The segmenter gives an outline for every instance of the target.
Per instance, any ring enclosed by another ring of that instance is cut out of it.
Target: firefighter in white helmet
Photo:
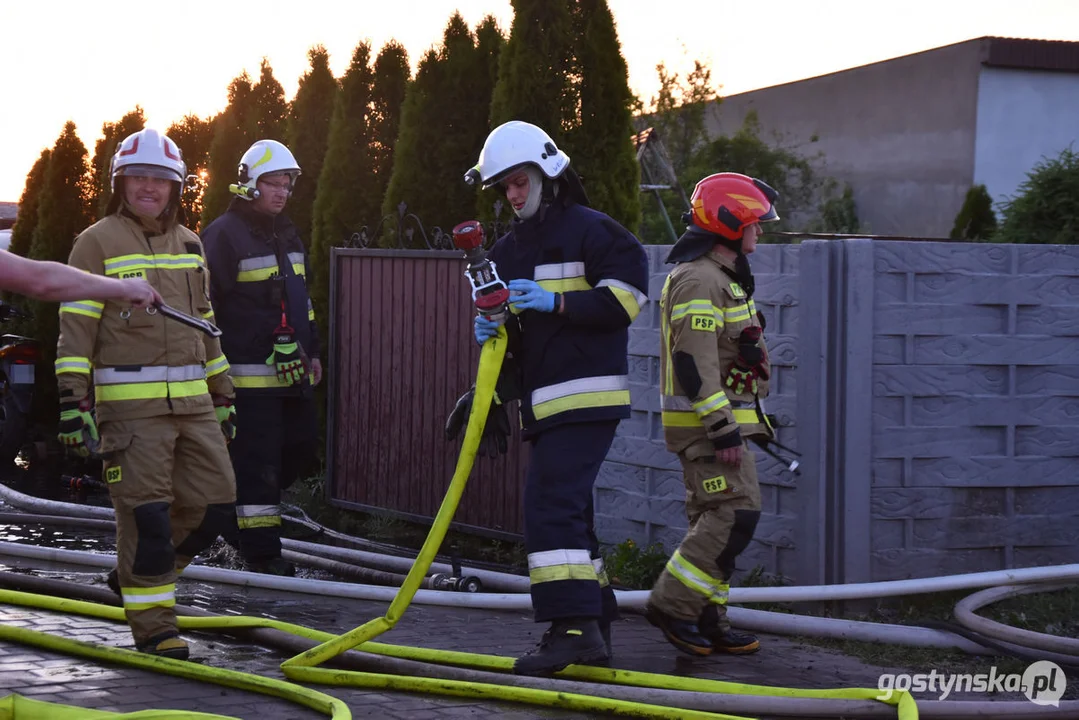
[[[234,394],[227,361],[218,341],[186,325],[170,321],[152,307],[137,310],[125,302],[84,300],[61,303],[56,368],[61,410],[58,436],[66,446],[85,457],[99,438],[104,477],[117,517],[117,568],[109,575],[109,584],[120,596],[138,650],[186,660],[189,646],[179,636],[174,609],[176,579],[183,568],[227,527],[236,495],[225,435],[234,433],[234,415],[227,406]],[[122,140],[111,163],[112,196],[104,217],[77,236],[68,263],[82,271],[113,278],[142,278],[155,288],[165,303],[187,314],[212,319],[208,271],[199,237],[179,223],[180,197],[187,176],[180,150],[169,137],[147,128]]]
[[[236,530],[240,552],[249,570],[278,575],[294,575],[294,567],[281,557],[281,493],[299,478],[316,469],[319,425],[313,389],[321,380],[320,346],[314,312],[306,283],[309,276],[307,254],[298,230],[284,211],[301,170],[293,154],[281,142],[260,139],[245,152],[239,162],[237,182],[229,187],[235,196],[226,212],[202,231],[213,280],[211,289],[224,349],[231,362],[239,413],[244,419],[244,431],[229,448],[237,480]]]
[[[551,623],[537,649],[517,659],[513,671],[526,675],[548,675],[573,664],[609,661],[611,621],[617,617],[617,605],[604,568],[593,523],[593,486],[621,420],[630,417],[628,365],[628,328],[647,300],[649,274],[646,252],[633,234],[604,213],[592,209],[568,155],[539,126],[513,120],[494,129],[485,142],[477,165],[466,173],[467,182],[502,189],[516,216],[510,231],[496,242],[488,254],[511,291],[510,343],[499,390],[502,401],[520,400],[522,435],[532,445],[525,491],[525,537],[535,621]],[[467,419],[471,396],[467,394],[458,404],[446,427],[452,437]],[[474,328],[477,341],[484,342],[498,331],[495,323],[477,315]],[[504,449],[508,424],[500,405],[501,418],[487,421],[488,433],[502,433],[495,446]],[[521,389],[517,394],[505,390],[514,385]]]

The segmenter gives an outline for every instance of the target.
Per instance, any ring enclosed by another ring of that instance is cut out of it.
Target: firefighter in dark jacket
[[[237,483],[236,510],[240,551],[248,570],[279,575],[294,575],[294,567],[281,558],[281,493],[314,464],[317,454],[318,423],[313,389],[321,380],[320,346],[313,309],[306,284],[307,257],[297,229],[283,212],[301,170],[289,149],[277,141],[259,140],[245,152],[239,164],[238,183],[229,186],[235,196],[226,212],[211,223],[202,234],[211,271],[211,294],[225,354],[229,358],[236,391],[237,414],[248,419],[229,445]]]
[[[487,138],[476,167],[466,175],[466,181],[502,188],[516,215],[510,231],[496,242],[488,256],[511,291],[510,343],[498,387],[499,399],[485,433],[498,433],[497,446],[503,451],[509,427],[502,404],[519,399],[522,436],[532,444],[525,491],[525,537],[535,621],[552,623],[537,648],[517,660],[513,668],[517,674],[548,675],[575,663],[602,663],[610,657],[610,622],[617,617],[617,605],[604,570],[593,525],[593,485],[622,419],[630,417],[628,366],[628,328],[647,300],[648,266],[646,252],[634,235],[603,213],[591,209],[569,158],[540,127],[514,120],[495,129]],[[448,435],[455,436],[467,418],[472,396],[469,392],[459,402],[447,424]],[[475,338],[482,343],[497,333],[497,325],[480,316],[475,319]]]

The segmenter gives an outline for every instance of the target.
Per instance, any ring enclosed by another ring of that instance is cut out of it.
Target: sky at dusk
[[[320,43],[328,49],[334,74],[341,76],[358,41],[369,38],[375,55],[388,39],[396,39],[406,47],[413,69],[425,50],[439,43],[446,22],[456,8],[473,28],[487,14],[494,15],[507,35],[513,18],[509,0],[397,0],[392,2],[304,1],[150,3],[4,0],[0,21],[0,201],[18,201],[28,171],[42,150],[52,146],[67,120],[73,120],[91,155],[103,125],[141,104],[149,125],[163,129],[189,112],[206,117],[224,109],[228,83],[244,70],[257,79],[261,58],[267,57],[289,100],[307,66],[307,48]],[[708,63],[721,96],[797,80],[986,35],[1079,41],[1079,0],[909,0],[899,3],[858,0],[775,0],[758,4],[720,0],[609,0],[629,69],[630,86],[647,104],[658,88],[657,62],[683,73],[698,59]]]

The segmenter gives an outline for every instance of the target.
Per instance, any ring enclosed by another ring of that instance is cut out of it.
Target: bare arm
[[[85,272],[57,262],[32,260],[7,252],[0,252],[0,289],[8,290],[43,301],[111,300],[130,303],[136,307],[143,307],[161,301],[161,297],[148,283],[140,279],[119,280]]]

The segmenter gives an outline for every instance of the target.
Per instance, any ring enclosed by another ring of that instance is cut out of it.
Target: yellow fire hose
[[[500,671],[512,671],[513,658],[382,644],[371,640],[396,626],[419,588],[442,543],[471,472],[506,349],[507,335],[502,327],[497,336],[486,342],[481,352],[472,407],[455,473],[429,534],[406,579],[384,615],[339,636],[280,621],[250,617],[178,617],[179,628],[190,630],[272,628],[322,643],[282,663],[281,668],[288,680],[343,686],[416,692],[524,703],[576,711],[645,718],[664,718],[750,720],[739,716],[547,690],[454,680],[328,669],[318,666],[362,644],[364,651],[404,659]],[[324,713],[336,720],[351,720],[351,711],[341,700],[297,684],[246,673],[154,656],[129,650],[85,643],[0,624],[0,639],[49,649],[279,697]],[[570,666],[558,674],[562,678],[662,689],[809,699],[877,700],[880,690],[863,688],[815,690],[761,686],[585,666]],[[126,620],[122,608],[0,589],[0,602],[121,621]],[[66,718],[64,707],[13,696],[0,699],[0,719]],[[226,717],[185,711],[147,711],[122,715],[72,708],[81,717],[103,718],[222,719]],[[896,707],[899,720],[918,720],[918,709],[910,693],[895,691],[885,703]],[[8,715],[1,714],[9,704],[12,709]]]

